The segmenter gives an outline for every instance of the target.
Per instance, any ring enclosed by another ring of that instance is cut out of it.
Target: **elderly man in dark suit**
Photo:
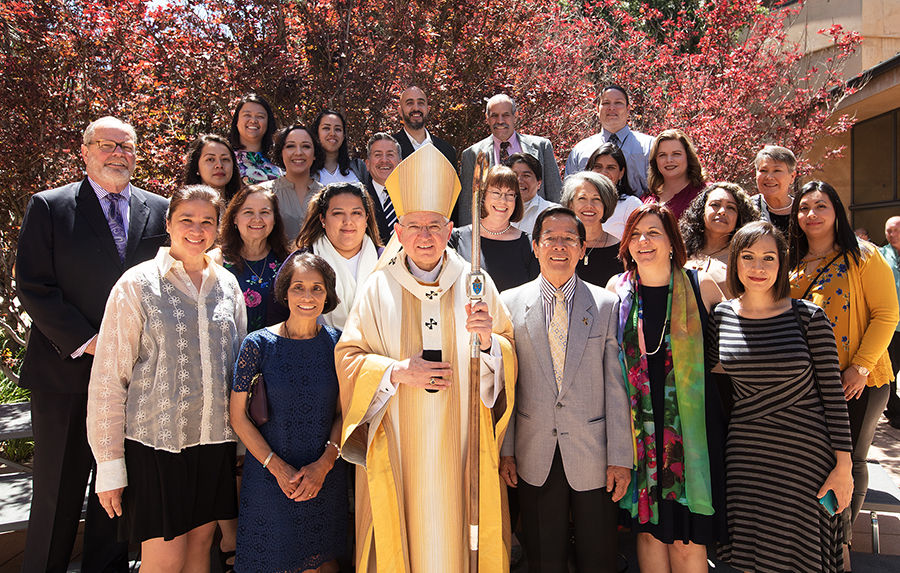
[[[629,483],[633,457],[629,402],[619,361],[617,340],[618,300],[604,289],[581,281],[575,273],[578,260],[584,256],[585,228],[572,211],[561,207],[550,207],[539,215],[534,226],[533,249],[540,263],[541,274],[536,280],[501,294],[511,314],[519,368],[514,412],[501,450],[500,473],[507,485],[518,489],[524,544],[530,573],[567,573],[568,526],[570,513],[574,522],[577,571],[614,572],[617,553],[617,501],[623,497]]]
[[[447,142],[429,132],[425,127],[430,110],[426,94],[418,86],[410,86],[402,92],[399,99],[398,111],[404,127],[392,135],[400,145],[403,160],[423,145],[431,143],[445,156],[455,169],[457,169],[457,160],[455,148]]]
[[[386,245],[394,231],[394,225],[398,219],[385,185],[387,179],[401,161],[399,144],[395,138],[385,132],[379,132],[372,135],[367,144],[367,156],[365,163],[370,177],[366,178],[366,190],[372,202],[377,226],[382,243]]]
[[[527,153],[537,158],[542,166],[543,178],[537,194],[551,202],[559,202],[561,193],[562,183],[552,144],[547,138],[523,134],[516,132],[517,108],[515,101],[506,94],[496,94],[487,101],[485,115],[486,121],[491,130],[491,135],[463,151],[460,177],[462,187],[457,208],[459,215],[458,226],[471,224],[471,208],[472,184],[475,160],[479,152],[484,151],[488,156],[490,165],[505,164],[511,155],[522,152]]]
[[[35,446],[32,505],[22,571],[66,571],[76,535],[93,460],[86,436],[87,389],[96,339],[110,289],[127,268],[152,258],[167,239],[165,224],[167,200],[129,184],[136,164],[136,136],[133,127],[113,117],[103,117],[90,124],[84,132],[81,153],[88,174],[84,180],[33,195],[29,202],[19,236],[16,264],[18,297],[33,322],[20,377],[20,386],[30,389]],[[108,517],[95,496],[90,494],[85,522],[82,571],[127,571],[127,545],[117,542],[116,522]]]

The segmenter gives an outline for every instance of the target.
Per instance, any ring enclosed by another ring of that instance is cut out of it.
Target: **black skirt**
[[[168,541],[186,533],[199,526],[213,521],[237,518],[237,501],[235,475],[235,458],[236,444],[232,442],[217,444],[194,446],[175,453],[158,450],[131,440],[125,440],[125,457],[129,484],[123,493],[123,514],[119,527],[119,537],[121,541],[142,542],[146,540],[161,537]]]

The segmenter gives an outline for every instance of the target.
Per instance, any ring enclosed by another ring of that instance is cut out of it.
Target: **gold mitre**
[[[419,211],[430,211],[439,213],[449,218],[461,189],[461,185],[453,166],[441,152],[432,144],[425,144],[400,163],[386,180],[385,185],[398,218],[408,213]]]

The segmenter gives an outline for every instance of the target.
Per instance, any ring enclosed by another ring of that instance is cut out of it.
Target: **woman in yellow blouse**
[[[805,185],[794,201],[790,223],[791,297],[808,299],[823,308],[834,329],[841,371],[841,377],[851,425],[854,490],[851,506],[844,514],[845,541],[850,541],[851,526],[864,501],[868,480],[866,460],[877,422],[889,397],[889,383],[893,378],[887,348],[898,321],[898,306],[891,269],[874,246],[864,241],[857,241],[839,196],[830,184],[819,181],[811,181]],[[849,570],[846,550],[845,567]]]

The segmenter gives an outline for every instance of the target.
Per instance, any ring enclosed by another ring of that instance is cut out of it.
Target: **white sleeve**
[[[481,352],[481,397],[482,401],[486,407],[492,408],[505,386],[505,382],[502,352],[500,348],[499,338],[497,334],[492,334],[492,345],[489,353]]]
[[[95,335],[89,339],[69,356],[73,359],[77,358],[83,355],[88,345],[98,337]]]
[[[396,388],[390,381],[391,374],[393,370],[393,365],[386,370],[382,377],[379,387],[372,400],[369,407],[360,423],[363,424],[368,422],[376,416],[387,403],[392,396],[396,393]]]
[[[144,322],[140,307],[141,293],[137,281],[120,280],[112,289],[106,307],[98,336],[88,389],[87,416],[87,435],[90,446],[98,465],[96,491],[101,492],[127,486],[124,453],[125,427],[125,404],[132,371],[139,354],[140,341]]]

